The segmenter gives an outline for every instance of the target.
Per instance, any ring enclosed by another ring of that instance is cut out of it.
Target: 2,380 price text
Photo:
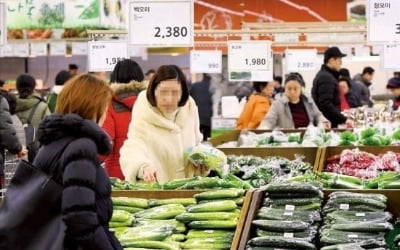
[[[121,61],[125,59],[126,58],[120,57],[113,57],[111,58],[106,58],[105,61],[106,59],[106,64],[109,65],[113,65],[118,63],[118,61]]]
[[[154,37],[160,38],[179,37],[186,37],[188,34],[188,28],[184,26],[181,27],[177,26],[172,27],[168,26],[166,27],[154,27],[155,31]]]
[[[254,58],[250,59],[246,58],[245,60],[245,64],[249,66],[256,65],[266,65],[266,59],[264,58]]]

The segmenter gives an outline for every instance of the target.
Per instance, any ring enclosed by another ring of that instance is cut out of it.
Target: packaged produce
[[[190,148],[186,154],[188,155],[188,159],[196,166],[201,166],[199,165],[205,166],[210,169],[220,173],[222,173],[223,168],[224,166],[227,162],[227,158],[225,154],[220,150],[208,145],[202,144],[198,145],[191,148]]]

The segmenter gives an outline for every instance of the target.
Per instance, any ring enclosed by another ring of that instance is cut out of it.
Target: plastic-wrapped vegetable
[[[222,172],[224,166],[227,162],[227,156],[220,150],[208,145],[200,144],[200,145],[192,147],[188,152],[188,156],[190,161],[196,166],[198,166],[203,165],[212,170],[214,170],[218,172]]]

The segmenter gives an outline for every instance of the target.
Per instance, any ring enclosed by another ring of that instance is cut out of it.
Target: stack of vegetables
[[[287,249],[316,249],[315,240],[318,229],[318,225],[321,220],[320,210],[323,194],[320,187],[307,182],[292,182],[290,183],[276,183],[268,184],[265,188],[266,194],[262,206],[257,212],[255,218],[252,222],[253,235],[255,236],[248,241],[248,249],[274,249],[278,248]]]
[[[216,190],[203,192],[194,196],[197,202],[198,203],[187,207],[187,212],[181,214],[176,217],[177,220],[186,224],[189,229],[186,239],[181,245],[183,249],[230,249],[240,213],[239,207],[243,204],[244,198],[244,190],[234,189],[228,189],[224,190]]]
[[[361,249],[368,249],[386,246],[385,237],[386,232],[392,230],[393,226],[388,222],[392,216],[389,212],[385,212],[387,200],[387,197],[381,194],[359,193],[344,192],[337,192],[331,193],[328,200],[323,209],[324,219],[324,224],[320,230],[320,243],[326,246],[322,250],[337,249],[347,249],[351,247],[358,247]]]

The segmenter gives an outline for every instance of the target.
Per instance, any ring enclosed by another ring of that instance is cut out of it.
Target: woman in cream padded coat
[[[136,182],[139,178],[147,182],[158,182],[163,183],[173,179],[186,178],[196,175],[204,175],[206,171],[199,171],[190,165],[188,161],[184,156],[185,150],[198,144],[202,141],[202,136],[199,130],[199,120],[197,107],[194,101],[189,96],[188,90],[186,86],[186,79],[182,71],[176,65],[164,65],[159,68],[151,80],[147,90],[140,93],[134,106],[132,113],[132,118],[128,132],[128,137],[120,151],[120,160],[121,168],[126,180]]]

